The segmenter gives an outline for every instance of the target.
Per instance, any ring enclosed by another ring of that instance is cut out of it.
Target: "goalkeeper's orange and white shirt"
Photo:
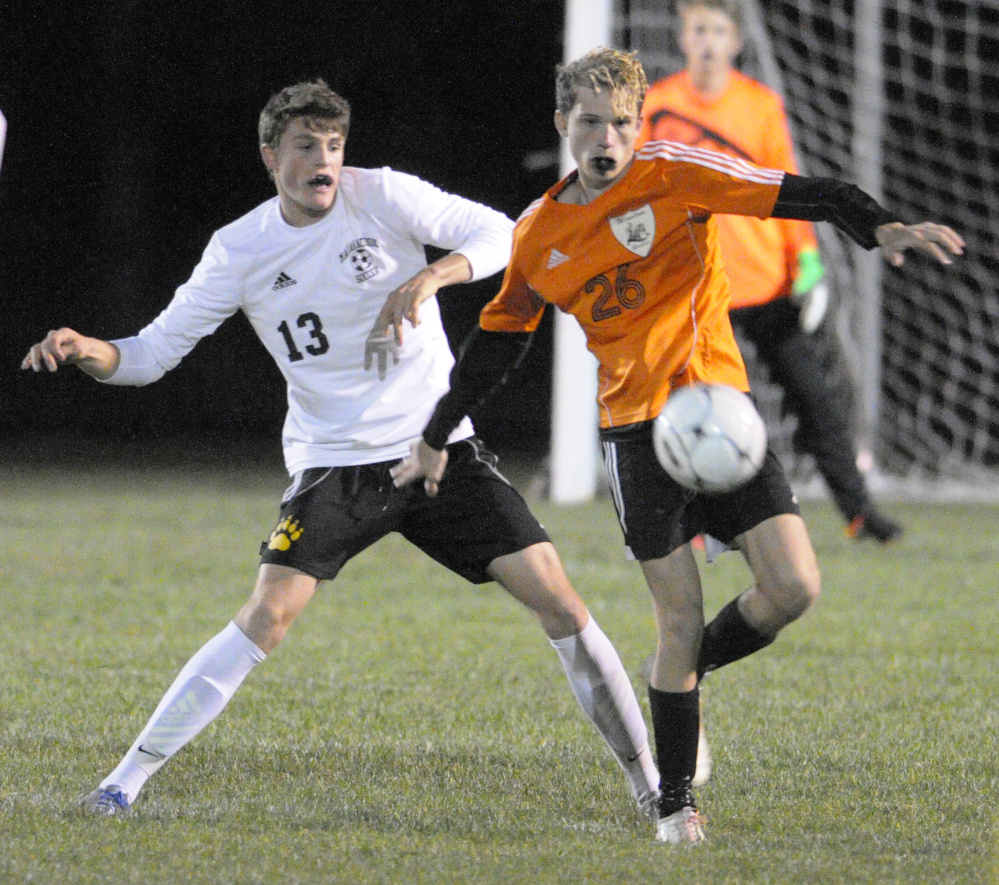
[[[748,392],[746,370],[729,322],[729,282],[721,266],[714,213],[770,216],[785,174],[716,153],[667,142],[650,142],[638,151],[626,175],[586,206],[559,202],[557,198],[576,174],[560,181],[522,214],[515,229],[513,255],[499,292],[480,314],[480,327],[491,332],[533,332],[548,302],[576,318],[585,333],[588,347],[599,362],[598,402],[602,429],[648,421],[658,416],[672,388],[696,382],[724,383]]]
[[[688,71],[681,71],[654,84],[645,95],[639,145],[651,140],[666,140],[716,151],[757,164],[799,174],[782,100],[776,92],[736,70],[731,71],[725,90],[718,96],[707,97],[696,89]],[[732,308],[762,304],[791,294],[799,251],[818,248],[815,233],[811,223],[792,219],[771,219],[764,222],[754,218],[728,215],[718,218],[721,249],[726,270],[732,285]]]

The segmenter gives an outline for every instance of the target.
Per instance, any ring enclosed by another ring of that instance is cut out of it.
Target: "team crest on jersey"
[[[608,220],[615,237],[624,247],[643,258],[649,255],[655,236],[655,216],[649,203],[644,206]]]
[[[377,239],[369,237],[362,237],[351,241],[341,252],[339,258],[341,263],[348,262],[357,282],[362,282],[377,276],[383,269],[376,261],[372,250],[378,247]]]

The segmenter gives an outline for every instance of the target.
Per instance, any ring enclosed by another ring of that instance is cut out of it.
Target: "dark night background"
[[[458,2],[353,4],[307,2],[271,5],[251,11],[236,4],[97,0],[90,3],[16,3],[0,12],[0,105],[10,125],[0,179],[0,290],[3,306],[3,403],[0,432],[7,454],[37,446],[43,459],[47,438],[59,438],[62,448],[84,452],[102,442],[183,445],[221,452],[230,438],[280,458],[280,429],[285,409],[283,382],[243,317],[233,317],[160,382],[145,388],[107,388],[71,369],[51,377],[20,371],[19,362],[30,345],[61,324],[104,339],[133,334],[157,315],[196,264],[212,232],[274,194],[258,155],[256,128],[259,110],[273,91],[298,80],[322,76],[354,105],[346,163],[358,166],[392,166],[515,216],[557,176],[555,165],[529,170],[524,157],[558,149],[552,122],[554,70],[562,55],[562,0],[523,0],[515,4]],[[550,318],[526,368],[532,381],[518,384],[495,410],[499,418],[479,420],[479,432],[497,448],[540,453],[547,447]],[[499,283],[494,280],[446,290],[441,297],[449,334],[456,344]]]

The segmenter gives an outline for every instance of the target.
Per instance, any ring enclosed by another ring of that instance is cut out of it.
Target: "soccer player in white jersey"
[[[261,562],[252,594],[229,625],[198,651],[186,664],[119,765],[84,799],[84,808],[101,816],[126,812],[149,777],[220,713],[246,676],[277,645],[323,581],[331,581],[348,559],[395,530],[445,566],[476,584],[496,580],[535,615],[556,650],[574,694],[623,767],[636,802],[647,812],[655,803],[659,781],[639,705],[619,657],[574,590],[547,535],[464,420],[449,436],[450,471],[431,496],[421,487],[397,490],[389,473],[419,437],[447,383],[453,362],[435,297],[440,287],[492,275],[510,258],[512,224],[504,215],[388,168],[372,170],[343,166],[350,111],[348,103],[320,80],[287,87],[269,100],[260,117],[261,153],[278,195],[214,234],[193,275],[156,319],[135,337],[107,342],[64,328],[51,332],[28,352],[21,367],[43,373],[71,363],[102,382],[130,385],[148,385],[176,366],[197,343],[238,310],[244,313],[287,380],[288,410],[283,436],[286,465],[293,478],[275,528],[261,546]],[[450,251],[427,266],[424,243]]]

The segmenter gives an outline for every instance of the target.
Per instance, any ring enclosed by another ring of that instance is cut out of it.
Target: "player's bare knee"
[[[543,592],[521,593],[510,591],[516,598],[529,608],[536,617],[548,636],[553,639],[563,638],[580,633],[585,627],[590,617],[584,602],[569,584],[546,587]]]
[[[806,570],[808,571],[800,577],[800,596],[803,602],[803,606],[800,613],[802,614],[815,603],[819,596],[821,591],[821,575],[818,566],[816,565]]]
[[[562,639],[577,635],[582,632],[589,620],[589,615],[584,606],[581,612],[574,610],[561,609],[556,611],[534,612],[546,634],[549,638],[555,640]]]
[[[264,601],[251,599],[241,610],[234,620],[236,624],[252,642],[268,654],[280,643],[298,613],[279,600],[269,599]]]
[[[812,606],[819,596],[821,588],[821,580],[818,568],[799,568],[782,580],[777,592],[771,595],[771,600],[783,613],[789,622],[795,620],[800,617]]]
[[[585,605],[570,583],[554,547],[549,542],[535,544],[521,551],[498,558],[491,563],[488,570],[491,577],[535,615],[550,638],[563,638],[581,632],[586,625],[589,616]]]

